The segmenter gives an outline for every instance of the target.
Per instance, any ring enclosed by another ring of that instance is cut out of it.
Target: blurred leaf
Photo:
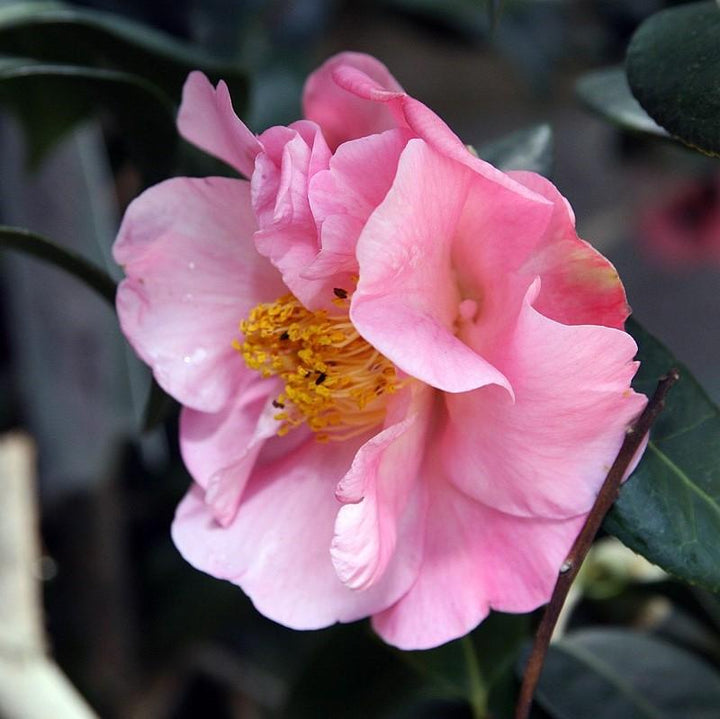
[[[501,16],[504,4],[504,0],[485,0],[488,16],[488,21],[492,29],[496,28]]]
[[[720,587],[720,412],[684,366],[676,361],[665,347],[632,320],[627,327],[639,345],[640,368],[633,384],[636,389],[649,395],[653,392],[658,378],[673,366],[679,367],[681,378],[668,396],[665,408],[652,430],[649,445],[638,467],[622,488],[618,500],[604,522],[605,528],[633,550],[685,581],[718,591]]]
[[[147,402],[144,410],[143,427],[143,431],[147,432],[153,429],[167,418],[173,408],[176,404],[175,400],[163,390],[153,377],[151,384]]]
[[[43,64],[32,61],[6,59],[0,63],[0,102],[14,110],[24,127],[29,145],[29,163],[36,168],[48,152],[73,126],[93,115],[98,108],[105,108],[114,114],[128,143],[128,149],[149,180],[156,180],[167,175],[172,167],[177,143],[174,108],[168,99],[153,85],[140,77],[117,71],[73,66]]]
[[[627,69],[629,84],[633,93],[647,113],[671,134],[689,145],[709,154],[720,154],[720,84],[718,80],[720,73],[720,8],[716,2],[701,2],[674,7],[657,13],[644,22],[632,38],[627,55]]]
[[[0,226],[0,248],[13,249],[46,261],[73,275],[103,297],[114,307],[116,287],[115,282],[103,271],[79,255],[56,244],[39,235],[20,228]]]
[[[515,170],[528,170],[547,176],[551,175],[553,163],[553,135],[552,128],[546,124],[541,124],[509,134],[493,142],[485,144],[478,149],[479,156],[504,171]]]
[[[630,90],[624,68],[620,67],[612,67],[589,73],[580,78],[576,85],[577,94],[588,108],[604,118],[618,125],[624,129],[651,134],[662,137],[668,137],[667,132],[656,123],[642,108],[632,94]]]
[[[537,702],[555,719],[715,719],[720,705],[720,676],[709,666],[692,654],[669,643],[637,633],[612,629],[593,629],[573,633],[550,647],[536,694]]]
[[[109,67],[140,76],[162,89],[176,104],[180,100],[182,86],[189,72],[196,69],[202,70],[214,81],[224,79],[228,83],[237,111],[242,113],[247,93],[247,81],[244,69],[232,64],[222,63],[194,47],[144,25],[111,13],[52,2],[20,2],[0,7],[0,52],[52,62],[97,67]]]
[[[311,659],[291,690],[283,716],[289,719],[315,719],[319,717],[342,717],[346,719],[384,719],[397,716],[423,688],[423,680],[396,653],[371,634],[366,623],[336,627],[331,631],[329,639]]]
[[[467,637],[451,642],[431,650],[403,652],[399,655],[424,676],[442,696],[462,698],[484,709],[489,705],[495,714],[502,716],[510,711],[515,701],[513,666],[522,643],[530,635],[530,616],[493,612]]]

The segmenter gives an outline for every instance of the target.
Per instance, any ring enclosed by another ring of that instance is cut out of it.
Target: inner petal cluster
[[[275,303],[257,305],[239,325],[245,339],[233,341],[233,347],[241,353],[246,364],[266,377],[277,376],[284,381],[284,389],[273,402],[278,411],[274,418],[282,422],[277,434],[283,435],[304,423],[315,432],[319,441],[345,440],[381,423],[385,415],[387,396],[397,391],[401,385],[393,364],[358,334],[348,316],[349,302],[346,291],[337,287],[333,303],[339,308],[337,314],[325,310],[309,311],[291,294],[283,295]]]

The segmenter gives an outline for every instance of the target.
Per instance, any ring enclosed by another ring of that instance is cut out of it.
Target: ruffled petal
[[[559,569],[584,521],[584,515],[560,521],[516,517],[504,514],[468,498],[448,484],[438,467],[428,467],[426,490],[428,494],[423,561],[414,585],[395,605],[373,617],[373,627],[385,641],[405,650],[427,649],[465,635],[484,619],[491,609],[508,612],[529,612],[549,600]]]
[[[643,409],[647,399],[629,388],[638,365],[632,360],[638,348],[632,338],[622,331],[599,326],[567,326],[543,316],[531,305],[539,289],[537,282],[529,291],[512,335],[489,358],[509,379],[515,392],[515,404],[508,403],[507,396],[491,387],[462,395],[446,397],[448,420],[440,439],[444,464],[451,481],[469,496],[499,510],[520,516],[559,518],[570,517],[588,511],[624,439],[626,429]]]
[[[318,303],[315,297],[323,291],[324,285],[308,278],[302,273],[315,259],[320,249],[318,228],[310,207],[308,196],[308,184],[315,175],[328,167],[330,152],[318,127],[313,123],[304,121],[292,124],[289,128],[279,127],[272,128],[260,136],[267,151],[258,156],[252,182],[252,203],[258,219],[259,229],[255,236],[256,249],[271,261],[281,272],[285,283],[295,296],[308,307],[314,308]]]
[[[249,200],[249,186],[245,181],[222,178],[195,179],[179,178],[166,181],[147,190],[129,205],[113,250],[116,261],[125,267],[126,277],[118,289],[117,309],[123,331],[141,358],[150,365],[159,384],[184,405],[205,412],[217,412],[255,373],[247,369],[242,359],[232,347],[232,340],[238,336],[238,323],[256,303],[275,299],[286,292],[278,274],[269,262],[257,254],[252,242],[255,223]]]
[[[510,390],[507,380],[499,371],[455,336],[454,324],[461,300],[451,264],[452,242],[466,197],[470,175],[464,168],[440,156],[419,140],[411,140],[402,154],[395,181],[385,200],[369,219],[357,245],[360,279],[352,300],[350,316],[359,333],[404,372],[434,387],[449,392],[462,392],[489,384],[498,384]]]
[[[331,550],[332,559],[339,577],[350,589],[365,590],[377,583],[384,574],[398,543],[416,551],[415,562],[419,561],[422,538],[422,515],[425,509],[418,501],[419,493],[410,493],[424,455],[425,439],[431,418],[432,391],[423,386],[415,394],[409,387],[396,401],[402,403],[400,420],[386,425],[385,429],[362,446],[356,455],[350,470],[340,482],[336,494],[339,500],[346,503],[338,513]]]
[[[549,181],[537,174],[528,172],[511,172],[510,176],[530,189],[553,203],[554,210],[541,250],[532,256],[522,269],[525,274],[540,277],[542,281],[541,291],[534,305],[539,312],[559,322],[566,324],[592,324],[623,329],[625,321],[630,312],[622,284],[613,265],[590,245],[578,237],[574,225],[574,215],[568,203]]]
[[[181,415],[180,430],[180,446],[184,463],[193,477],[205,490],[205,501],[212,509],[216,520],[225,527],[234,517],[247,481],[255,465],[258,455],[268,440],[276,435],[281,423],[274,419],[278,411],[272,404],[272,398],[277,395],[279,388],[277,380],[258,380],[246,388],[235,403],[229,403],[220,413],[210,414],[184,408]]]
[[[172,529],[174,542],[187,561],[197,568],[214,576],[238,584],[250,597],[259,611],[270,618],[292,628],[311,629],[323,627],[338,621],[352,621],[387,608],[406,591],[415,578],[416,566],[405,551],[397,550],[381,581],[365,591],[350,591],[337,577],[329,552],[339,505],[334,493],[335,483],[348,471],[355,453],[367,437],[352,441],[321,444],[312,439],[274,461],[258,466],[250,479],[235,517],[226,528],[215,522],[212,511],[205,503],[202,489],[196,484],[179,506]]]
[[[337,83],[337,71],[358,70],[361,80],[380,91],[395,94],[403,92],[401,87],[383,64],[373,57],[361,53],[345,52],[332,57],[307,78],[303,95],[304,116],[320,125],[332,150],[345,141],[381,132],[397,126],[392,109],[381,103],[368,101],[353,89],[349,91]]]
[[[205,75],[198,71],[193,71],[184,84],[182,101],[177,120],[178,130],[185,139],[225,162],[249,178],[253,173],[255,157],[262,150],[262,146],[256,137],[235,114],[226,84],[221,80],[215,89]]]

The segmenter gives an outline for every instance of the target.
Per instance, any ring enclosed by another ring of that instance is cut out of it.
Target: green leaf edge
[[[116,284],[111,277],[98,267],[80,255],[55,243],[40,235],[21,228],[6,226],[0,226],[0,248],[16,250],[35,257],[64,270],[78,279],[101,296],[114,308],[115,304]]]

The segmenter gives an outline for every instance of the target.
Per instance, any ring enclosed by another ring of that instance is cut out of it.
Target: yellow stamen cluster
[[[282,422],[278,433],[282,435],[305,422],[317,435],[318,441],[343,440],[356,435],[381,422],[385,414],[385,395],[395,392],[400,386],[394,366],[358,334],[348,317],[349,300],[345,291],[337,288],[334,302],[340,309],[336,315],[325,310],[309,311],[292,294],[285,295],[272,304],[258,304],[239,326],[245,338],[232,344],[242,355],[246,364],[266,377],[278,376],[284,381],[284,389],[273,403],[280,410],[274,417]]]

